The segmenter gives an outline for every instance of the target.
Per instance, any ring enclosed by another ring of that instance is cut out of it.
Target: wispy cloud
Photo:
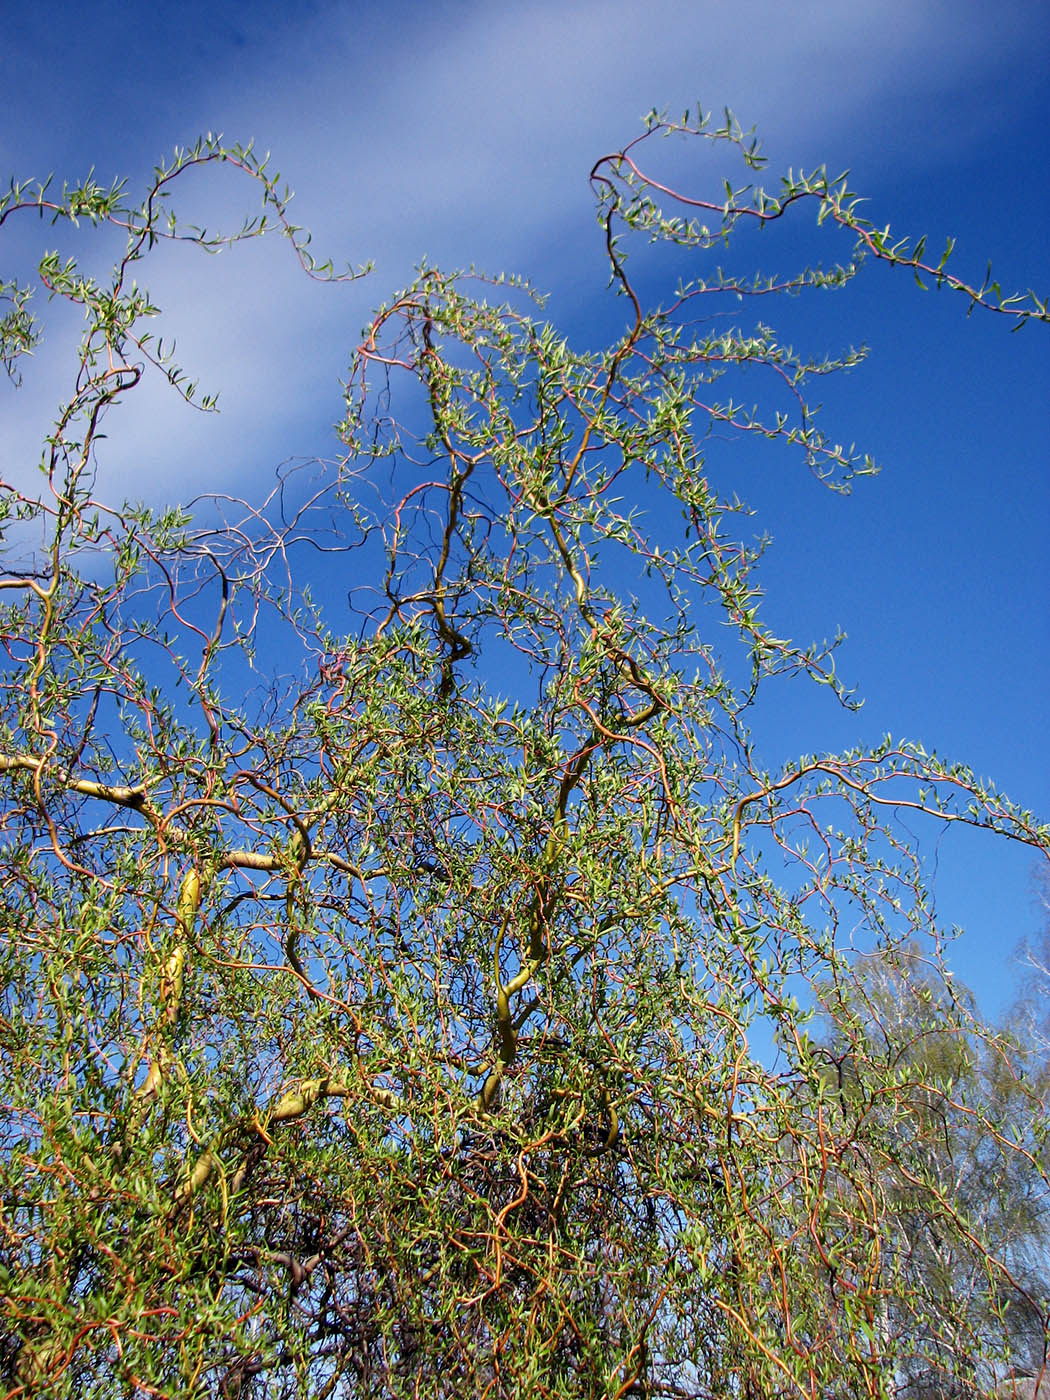
[[[999,7],[993,27],[984,7],[899,0],[877,7],[845,5],[836,0],[787,5],[770,0],[629,3],[589,2],[571,5],[315,6],[311,11],[270,9],[243,31],[231,20],[180,87],[151,107],[142,61],[130,65],[138,86],[123,102],[144,116],[133,138],[139,151],[152,138],[157,152],[208,127],[268,147],[298,193],[295,213],[314,230],[316,248],[356,262],[376,258],[377,277],[352,289],[305,285],[284,246],[250,247],[223,258],[165,257],[143,271],[165,311],[162,329],[179,340],[181,357],[206,386],[223,390],[219,419],[194,417],[160,384],[138,391],[119,413],[119,434],[107,456],[108,490],[159,499],[218,484],[235,489],[289,454],[330,449],[325,427],[339,414],[338,377],[369,306],[407,278],[418,258],[528,272],[543,280],[567,277],[574,257],[594,249],[586,174],[595,156],[633,136],[646,107],[727,101],[767,133],[777,161],[801,164],[857,158],[868,165],[923,159],[965,136],[965,120],[988,123],[995,113],[969,111],[960,94],[1009,62],[1025,39],[1027,6]],[[18,408],[0,430],[5,476],[20,478],[32,462],[69,365],[69,344],[43,349]],[[203,215],[212,224],[255,202],[250,192],[207,182]],[[112,145],[114,123],[88,115],[82,138],[87,147],[94,129]],[[926,123],[922,140],[913,133],[917,112]]]

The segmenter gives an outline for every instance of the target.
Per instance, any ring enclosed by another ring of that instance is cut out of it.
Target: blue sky
[[[649,107],[728,106],[761,136],[773,182],[786,166],[849,167],[873,219],[914,235],[957,236],[956,271],[980,280],[988,257],[1004,284],[1049,293],[1046,130],[1050,129],[1050,33],[1043,0],[888,0],[877,7],[844,0],[650,0],[640,3],[396,3],[109,4],[85,2],[6,13],[0,50],[7,116],[0,139],[4,175],[128,176],[133,190],[167,151],[209,129],[271,151],[321,256],[378,263],[372,277],[343,289],[307,284],[277,240],[212,260],[164,251],[145,275],[190,370],[222,393],[220,417],[192,415],[159,387],[137,394],[109,424],[108,492],[163,500],[205,489],[262,490],[285,457],[333,452],[340,379],[368,310],[408,279],[418,259],[524,273],[550,292],[549,315],[571,337],[591,336],[609,310],[587,176],[594,158],[629,141]],[[1050,337],[1037,325],[1019,332],[946,296],[923,295],[901,274],[875,268],[847,296],[762,309],[798,345],[823,353],[866,340],[871,361],[824,393],[826,424],[875,455],[885,470],[846,499],[821,491],[797,462],[728,453],[719,469],[759,511],[754,527],[776,537],[763,569],[773,630],[803,640],[848,631],[838,669],[867,701],[858,718],[837,713],[823,691],[786,691],[756,716],[766,762],[893,735],[913,738],[992,777],[1014,798],[1050,818],[1045,717],[1050,686]],[[1038,929],[1030,852],[952,834],[938,849],[935,876],[940,919],[968,926],[953,961],[993,1015],[1012,997],[1014,944]],[[28,370],[22,392],[0,389],[0,459],[8,480],[27,479],[68,372],[75,329],[51,310],[51,335]],[[209,224],[235,223],[257,200],[248,186],[200,180],[184,212]],[[787,232],[776,265],[845,253],[803,222]],[[5,232],[5,274],[41,247],[41,226],[29,222]],[[106,265],[108,247],[54,234],[48,240]],[[698,162],[689,175],[695,189],[718,172]]]

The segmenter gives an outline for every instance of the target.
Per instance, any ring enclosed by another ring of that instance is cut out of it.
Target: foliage
[[[1043,916],[1043,927],[1037,940],[1024,940],[1018,950],[1023,971],[1021,993],[1011,1013],[1011,1018],[1022,1030],[1023,1037],[1038,1057],[1045,1061],[1050,1058],[1050,957],[1050,879],[1043,872],[1037,882],[1037,897]]]
[[[213,162],[260,181],[268,215],[228,241],[278,225],[316,276],[278,184],[247,151],[207,141],[161,168],[137,208],[115,189],[11,187],[0,222],[34,210],[123,228],[128,245],[107,286],[45,254],[39,279],[87,315],[74,388],[45,446],[39,494],[7,488],[0,771],[4,787],[0,1362],[9,1395],[523,1396],[885,1396],[919,1360],[938,1367],[946,1387],[989,1383],[1008,1358],[1004,1329],[983,1328],[973,1355],[944,1352],[944,1299],[918,1279],[897,1235],[905,1211],[950,1214],[993,1293],[1008,1266],[1001,1239],[971,1231],[937,1164],[920,1170],[900,1145],[931,1142],[931,1102],[952,1099],[944,1065],[866,1053],[863,1094],[845,1107],[808,1030],[819,1008],[858,1046],[856,951],[938,945],[910,822],[963,823],[1046,850],[1048,831],[960,767],[900,742],[763,769],[745,725],[754,694],[777,677],[805,677],[840,694],[831,647],[796,647],[764,626],[740,501],[720,497],[705,466],[714,430],[780,441],[838,490],[873,465],[823,436],[805,402],[807,381],[854,361],[797,356],[765,323],[748,332],[708,308],[844,286],[872,259],[903,266],[1015,321],[1047,319],[1046,306],[966,283],[862,219],[844,178],[791,176],[776,195],[730,187],[714,202],[677,193],[640,164],[661,132],[729,143],[757,168],[757,148],[735,125],[651,118],[645,136],[591,172],[612,276],[629,323],[606,349],[575,349],[543,319],[526,287],[430,270],[377,313],[349,367],[341,462],[284,470],[268,499],[234,507],[222,496],[197,513],[105,504],[96,487],[102,421],[154,364],[189,398],[196,390],[143,329],[156,309],[131,274],[161,239],[217,248],[224,240],[180,225],[167,199],[176,181]],[[647,311],[624,257],[631,236],[690,256],[805,205],[855,242],[848,262],[776,280],[717,273]],[[996,1126],[996,1151],[1039,1187],[1046,1171],[1039,1114]],[[990,1065],[1010,1050],[951,999],[937,1025]],[[2,336],[8,371],[36,341],[27,288],[11,285]],[[770,384],[768,415],[732,400],[740,370]],[[913,1340],[885,1319],[922,1316]]]
[[[965,1385],[958,1358],[974,1363],[1007,1347],[1016,1368],[1036,1376],[1048,1365],[1046,1315],[1050,1293],[1047,1248],[1050,1219],[1045,1184],[1033,1166],[1043,1150],[1047,1069],[1046,1058],[1004,1034],[992,1039],[982,1033],[971,993],[914,948],[903,947],[862,959],[855,979],[823,994],[830,1036],[812,1048],[830,1098],[837,1103],[843,1122],[882,1147],[884,1273],[893,1278],[881,1323],[897,1354],[899,1392],[912,1400],[979,1393],[976,1384]],[[839,1173],[835,1189],[851,1189]],[[984,1379],[974,1364],[971,1381]]]

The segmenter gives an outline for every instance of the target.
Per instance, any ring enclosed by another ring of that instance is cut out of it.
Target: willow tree
[[[893,1392],[909,1308],[927,1309],[891,1240],[901,1127],[917,1099],[873,1056],[865,1090],[895,1115],[843,1113],[806,1027],[821,1009],[849,1024],[855,950],[937,942],[918,855],[900,809],[1047,848],[1047,830],[958,767],[904,743],[761,767],[745,723],[758,688],[785,674],[839,689],[829,651],[774,637],[759,614],[755,547],[705,465],[729,435],[773,439],[836,490],[871,466],[822,435],[804,406],[808,379],[837,365],[794,354],[766,324],[775,294],[834,290],[882,260],[1007,318],[1047,320],[1046,307],[973,285],[861,219],[846,184],[816,173],[707,198],[646,176],[647,142],[670,130],[731,144],[752,168],[761,157],[735,126],[653,118],[639,141],[597,163],[591,177],[623,329],[606,348],[573,349],[520,285],[428,270],[377,313],[348,371],[342,461],[283,472],[269,497],[234,506],[224,494],[197,514],[106,501],[103,423],[146,374],[161,372],[188,398],[195,391],[148,334],[153,308],[137,267],[160,240],[220,243],[178,222],[173,195],[205,163],[259,181],[268,214],[230,239],[283,230],[310,276],[338,276],[311,263],[279,189],[248,151],[205,142],[160,169],[138,205],[120,188],[14,186],[0,205],[0,223],[34,214],[118,226],[127,246],[105,284],[46,254],[39,280],[87,318],[71,389],[44,446],[38,491],[6,489],[1,756],[3,800],[1,1359],[8,1395],[617,1396],[882,1396]],[[648,307],[625,257],[632,241],[696,254],[809,209],[855,245],[847,261],[772,280],[719,273]],[[10,372],[35,339],[27,286],[6,284],[2,352]],[[985,1327],[979,1355],[935,1360],[973,1390],[1001,1373],[1008,1336]],[[1036,1113],[999,1142],[1039,1184],[1041,1120]],[[769,416],[732,402],[734,372],[769,381]],[[755,297],[764,319],[754,330],[708,312]],[[1009,1262],[972,1231],[990,1283]]]

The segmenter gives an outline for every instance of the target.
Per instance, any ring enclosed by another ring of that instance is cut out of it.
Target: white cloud
[[[182,357],[204,386],[222,389],[223,415],[216,421],[190,415],[162,385],[139,389],[114,418],[107,460],[108,490],[159,499],[215,486],[236,489],[292,452],[319,450],[340,407],[337,382],[368,307],[406,279],[419,257],[548,275],[576,254],[596,257],[586,173],[595,156],[636,134],[640,115],[652,104],[731,103],[745,123],[757,122],[778,163],[842,162],[856,155],[867,165],[930,158],[930,145],[908,125],[917,109],[937,112],[931,98],[954,94],[933,144],[959,138],[962,90],[1007,61],[1024,37],[1025,6],[996,8],[899,0],[874,7],[824,0],[787,4],[781,0],[650,0],[650,4],[579,2],[371,9],[364,36],[358,7],[323,6],[302,22],[276,22],[269,46],[256,34],[237,53],[238,66],[206,71],[163,104],[167,129],[155,131],[158,152],[200,128],[217,128],[271,149],[298,193],[294,212],[314,230],[317,250],[357,262],[376,257],[377,277],[353,289],[319,288],[302,281],[285,246],[245,248],[216,260],[183,251],[142,270],[166,310],[163,330],[178,337]],[[45,347],[16,417],[0,430],[5,476],[21,479],[59,395],[68,361]],[[251,192],[205,183],[220,212],[254,207]]]

